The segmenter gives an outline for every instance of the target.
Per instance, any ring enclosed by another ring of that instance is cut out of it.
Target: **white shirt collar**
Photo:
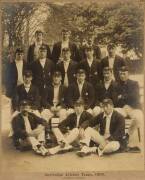
[[[108,116],[104,111],[103,118],[107,117],[110,118],[111,118],[113,113],[113,109],[112,111]]]
[[[32,83],[28,84],[25,84],[24,82],[24,87],[26,88],[30,88],[31,84]]]
[[[85,81],[84,81],[80,84],[77,79],[77,83],[79,86],[84,84]]]

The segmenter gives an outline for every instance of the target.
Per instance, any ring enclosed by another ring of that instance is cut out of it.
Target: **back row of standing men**
[[[74,102],[80,98],[84,100],[87,110],[91,109],[98,111],[98,107],[100,107],[104,98],[111,98],[116,108],[117,107],[122,107],[125,105],[129,105],[134,108],[140,107],[139,96],[139,87],[137,82],[129,79],[128,69],[124,60],[115,54],[115,44],[108,44],[107,49],[109,55],[101,60],[101,52],[99,47],[89,42],[87,45],[78,49],[76,45],[70,41],[70,31],[65,29],[62,32],[62,41],[55,43],[51,54],[49,46],[43,42],[43,32],[39,31],[36,31],[35,36],[35,42],[28,49],[27,61],[23,61],[23,50],[17,48],[14,61],[8,64],[6,72],[6,88],[7,96],[12,97],[13,107],[15,111],[19,106],[20,100],[26,99],[30,101],[33,108],[41,110],[43,109],[60,106],[66,109],[73,108]]]

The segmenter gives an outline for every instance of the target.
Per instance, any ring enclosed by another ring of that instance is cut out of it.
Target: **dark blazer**
[[[35,43],[33,43],[33,44],[29,46],[27,56],[27,61],[30,65],[34,60],[34,55]],[[44,45],[45,45],[47,49],[47,58],[50,59],[51,59],[51,53],[50,49],[48,45],[44,43],[41,44]]]
[[[113,71],[115,79],[115,80],[119,80],[119,70],[121,67],[126,65],[125,61],[123,60],[124,59],[119,56],[115,56],[114,64]],[[101,68],[102,80],[103,78],[103,71],[104,67],[109,66],[109,57],[108,56],[104,58],[101,60]]]
[[[123,137],[125,134],[125,121],[123,116],[119,113],[115,111],[114,110],[111,117],[110,128],[110,138],[109,136],[108,140],[112,140],[113,142],[113,140],[117,141],[122,142],[123,138]],[[90,122],[90,126],[92,127],[96,127],[94,126],[99,125],[99,129],[100,129],[99,131],[102,136],[105,134],[106,122],[105,118],[103,118],[104,113],[102,113],[92,119]]]
[[[19,109],[20,102],[23,100],[28,100],[33,108],[38,109],[40,106],[40,100],[39,91],[37,87],[31,84],[30,88],[28,92],[25,89],[24,84],[20,85],[19,85],[16,90],[16,92],[12,100],[13,109],[15,109],[13,110]]]
[[[14,133],[13,135],[14,139],[18,139],[19,138],[24,139],[28,137],[28,135],[25,128],[25,125],[23,117],[21,113],[18,114],[18,115],[13,118],[11,124],[12,122],[12,128]],[[41,124],[44,126],[48,125],[47,124],[45,120],[39,117],[32,113],[29,113],[28,115],[28,119],[30,123],[31,128],[33,131],[36,127],[37,128],[38,125]]]
[[[39,61],[40,60],[35,61],[31,64],[31,68],[33,76],[33,78],[32,83],[38,87],[39,88],[40,96],[43,92],[43,90],[45,86],[51,84],[52,80],[52,75],[55,69],[55,65],[54,64],[51,60],[47,59],[45,64],[44,69],[41,65]]]
[[[16,89],[17,85],[18,78],[18,74],[17,67],[15,61],[11,62],[10,62],[7,64],[5,77],[6,81],[6,94],[8,97],[12,97]],[[25,61],[23,61],[23,67],[22,72],[23,74],[25,70],[29,68],[28,67]]]
[[[82,89],[82,94],[80,95],[78,84],[76,83],[71,84],[68,88],[67,99],[67,103],[68,107],[72,107],[71,108],[74,106],[74,102],[80,98],[82,98],[84,100],[86,107],[86,109],[91,108],[94,106],[95,97],[94,93],[94,89],[92,85],[89,83],[85,81]]]
[[[112,80],[108,89],[105,88],[105,86],[104,81],[100,82],[95,88],[96,101],[96,105],[100,105],[98,104],[103,101],[103,99],[107,98],[112,99],[114,106],[116,106],[117,102],[117,91],[116,87],[117,89],[117,84],[116,82]]]
[[[77,124],[77,117],[76,113],[73,113],[69,115],[65,120],[60,123],[58,127],[60,128],[62,132],[66,132],[68,129],[71,130],[74,128],[76,128]],[[80,117],[79,124],[78,128],[83,128],[84,130],[87,126],[88,128],[88,122],[91,118],[92,120],[92,115],[89,113],[85,111],[83,111]]]
[[[93,61],[91,67],[89,65],[86,59],[84,60],[79,63],[79,67],[85,70],[86,72],[86,80],[89,82],[95,87],[95,85],[99,83],[101,78],[100,75],[100,64],[95,58]]]
[[[68,80],[68,84],[74,83],[76,80],[76,74],[78,66],[78,64],[76,62],[72,61],[70,61],[67,72]],[[58,62],[56,66],[56,69],[60,71],[62,75],[62,85],[64,82],[65,74],[64,65],[63,61],[59,62]]]
[[[52,60],[55,62],[53,63],[57,63],[60,57],[61,51],[61,43],[63,42],[60,41],[56,43],[53,45],[52,56]],[[76,45],[77,44],[75,44],[71,42],[69,42],[69,47],[71,51],[71,59],[77,62],[81,61],[80,60],[79,51]]]
[[[125,105],[130,105],[134,107],[135,108],[140,108],[140,103],[139,88],[138,82],[133,80],[128,79],[126,82],[121,82],[121,81],[117,83],[117,96],[118,94],[117,105],[119,107],[123,107]],[[120,94],[123,97],[119,98]]]
[[[52,85],[48,85],[50,86],[45,87],[44,92],[42,99],[42,107],[47,108],[51,108],[49,107],[53,106],[54,90],[54,86]],[[59,96],[58,94],[59,103],[56,105],[64,107],[65,105],[65,101],[66,97],[65,97],[67,92],[67,88],[65,86],[61,85],[60,84],[59,91]]]

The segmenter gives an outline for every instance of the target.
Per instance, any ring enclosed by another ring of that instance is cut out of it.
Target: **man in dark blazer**
[[[129,74],[127,66],[122,66],[124,67],[120,68],[119,73],[120,80],[117,84],[117,96],[118,94],[117,101],[117,107],[121,107],[121,108],[125,106],[126,105],[130,105],[132,107],[136,108],[136,109],[141,107],[140,102],[139,89],[139,85],[137,81],[131,80],[129,78]]]
[[[21,48],[17,48],[15,54],[15,60],[14,58],[13,62],[10,62],[7,64],[5,77],[6,83],[6,95],[11,98],[12,98],[13,95],[15,91],[17,86],[23,83],[23,75],[24,71],[28,68],[27,63],[24,61],[23,56],[24,58],[24,53],[22,49]]]
[[[34,61],[38,59],[39,57],[39,48],[43,45],[45,45],[47,50],[47,56],[45,56],[49,59],[51,59],[51,52],[49,46],[43,42],[43,32],[39,30],[38,29],[35,33],[35,42],[31,45],[30,46],[28,49],[27,58],[27,62],[30,64]]]
[[[49,149],[49,153],[51,154],[55,154],[59,152],[60,151],[67,151],[71,149],[72,147],[71,145],[75,140],[78,144],[79,142],[79,140],[82,139],[85,128],[88,126],[88,122],[91,118],[92,120],[92,115],[89,113],[85,111],[84,106],[84,101],[82,100],[77,100],[74,104],[74,113],[72,113],[63,121],[56,127],[52,128],[52,130],[56,137],[57,138],[58,146],[57,146],[53,148]],[[68,134],[65,134],[66,133]]]
[[[40,47],[39,52],[40,55],[38,60],[33,62],[31,65],[32,77],[33,75],[32,83],[38,87],[39,88],[39,92],[42,97],[43,91],[46,85],[48,85],[52,83],[52,75],[55,69],[55,66],[53,62],[49,59],[47,59],[47,47],[43,45],[43,46]]]
[[[96,105],[100,105],[100,104],[103,100],[103,99],[107,98],[112,99],[114,106],[116,106],[117,100],[117,82],[112,79],[112,69],[108,67],[105,67],[103,70],[103,81],[100,82],[100,84],[99,82],[95,88],[96,101]]]
[[[66,48],[62,49],[62,61],[57,63],[56,68],[57,70],[61,72],[62,76],[62,84],[66,86],[67,87],[72,83],[76,81],[76,74],[78,66],[76,62],[72,61],[71,56],[71,52],[69,48]]]
[[[52,52],[52,59],[54,63],[58,63],[56,62],[61,61],[62,57],[62,49],[65,48],[69,48],[71,52],[71,59],[77,62],[81,61],[80,60],[79,52],[77,46],[73,43],[70,41],[70,37],[71,33],[69,30],[65,29],[63,29],[62,32],[62,41],[60,41],[54,44]]]
[[[13,109],[15,110],[19,110],[19,106],[21,101],[26,100],[28,100],[29,101],[32,108],[36,110],[40,108],[40,100],[39,91],[37,87],[31,83],[32,79],[32,72],[30,70],[26,70],[24,73],[23,77],[24,81],[24,83],[20,85],[16,88],[16,91],[14,96],[12,100]]]
[[[86,80],[91,83],[94,87],[98,84],[101,78],[100,77],[100,64],[97,59],[94,58],[94,50],[92,46],[89,46],[85,48],[85,50],[86,58],[82,61],[79,63],[79,67],[85,70],[86,72]]]
[[[110,44],[107,46],[108,56],[102,59],[101,62],[101,68],[102,80],[103,78],[103,73],[102,75],[104,67],[109,66],[112,70],[113,68],[113,73],[114,79],[118,81],[119,79],[119,69],[123,66],[125,65],[125,61],[120,56],[116,55],[115,54],[115,46],[114,44]]]
[[[94,90],[93,86],[88,82],[86,81],[85,80],[86,77],[85,70],[81,69],[78,69],[76,77],[77,78],[77,82],[72,84],[68,87],[67,102],[67,104],[69,108],[73,108],[74,106],[74,102],[78,99],[83,99],[85,103],[85,108],[88,109],[93,108],[94,104],[95,97]]]
[[[52,80],[53,81],[51,85],[45,87],[44,92],[42,98],[42,106],[43,112],[42,110],[41,114],[43,118],[48,120],[52,117],[54,116],[58,116],[60,120],[61,121],[65,119],[66,117],[66,108],[65,110],[66,104],[66,97],[67,89],[63,84],[62,86],[61,80],[62,82],[62,77],[61,72],[57,71],[55,71],[53,75]]]
[[[44,120],[29,112],[30,109],[29,102],[24,100],[24,101],[21,102],[20,107],[20,113],[15,116],[12,120],[13,138],[14,145],[16,148],[16,149],[20,150],[24,142],[29,142],[33,149],[35,153],[42,155],[46,155],[48,151],[47,150],[44,146],[45,140],[45,128],[46,124],[45,120]]]
[[[90,127],[86,128],[85,133],[85,137],[81,142],[83,146],[81,150],[77,154],[80,156],[84,156],[89,154],[89,153],[98,151],[98,155],[101,156],[105,153],[107,154],[118,150],[124,148],[125,128],[125,122],[124,117],[113,109],[113,103],[111,99],[104,99],[103,102],[103,112],[89,121],[89,125]],[[90,141],[91,140],[92,140],[100,146],[96,147],[91,148],[89,147]],[[99,128],[99,131],[96,130],[91,127],[93,127],[97,126],[98,124]]]

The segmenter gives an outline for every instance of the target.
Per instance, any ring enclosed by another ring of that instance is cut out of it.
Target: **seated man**
[[[108,67],[105,67],[103,70],[103,81],[99,83],[98,84],[95,89],[96,101],[96,105],[93,110],[93,115],[95,115],[95,116],[102,112],[104,110],[101,107],[101,103],[103,100],[103,99],[107,98],[112,99],[114,106],[116,106],[117,96],[116,87],[117,83],[113,80],[112,73],[112,69]]]
[[[37,87],[31,83],[32,79],[32,72],[30,70],[26,70],[24,73],[23,77],[23,81],[24,83],[18,86],[17,87],[16,91],[12,100],[13,109],[15,110],[19,110],[19,106],[20,102],[24,100],[28,100],[29,101],[32,108],[36,110],[40,108],[40,102],[39,91]]]
[[[29,102],[24,100],[20,104],[20,113],[15,116],[12,120],[13,138],[14,146],[18,149],[20,150],[23,145],[23,144],[25,141],[29,142],[33,149],[35,153],[42,155],[47,155],[48,150],[44,147],[45,139],[45,128],[46,122],[42,119],[32,113],[29,112],[30,106],[29,107]]]
[[[125,122],[124,117],[113,109],[113,103],[111,99],[104,99],[102,103],[103,103],[103,108],[104,112],[95,117],[91,120],[90,121],[90,127],[86,128],[85,133],[84,131],[84,136],[85,138],[80,142],[84,145],[83,146],[80,152],[79,150],[77,153],[79,156],[83,156],[87,155],[92,152],[96,152],[97,149],[98,151],[98,155],[101,156],[105,153],[109,153],[114,152],[120,149],[124,148],[125,144],[124,142],[125,134]],[[98,144],[100,146],[96,147],[89,147],[89,145],[91,140]],[[95,127],[97,124],[99,127],[99,132],[95,129],[91,127]]]
[[[120,81],[118,81],[117,86],[117,93],[118,97],[117,98],[117,102],[116,106],[121,108],[126,105],[134,106],[136,108],[140,108],[139,90],[139,85],[137,81],[131,80],[129,78],[128,68],[126,66],[122,66],[119,71],[119,73]]]
[[[116,112],[117,111],[124,116],[129,123],[129,126],[127,131],[126,134],[128,146],[130,149],[130,147],[134,147],[135,143],[136,143],[136,141],[132,141],[131,143],[130,139],[132,139],[135,132],[135,131],[137,132],[139,128],[138,137],[139,135],[139,140],[140,142],[140,138],[144,136],[143,135],[144,129],[143,131],[144,123],[144,118],[143,113],[140,109],[136,109],[132,106],[126,105],[122,108],[115,108]],[[139,147],[136,146],[135,147],[137,147],[136,150],[137,151],[139,152],[140,151]]]
[[[86,81],[85,82],[86,75],[85,70],[81,69],[78,69],[76,77],[77,78],[77,82],[72,84],[68,87],[67,102],[68,108],[73,108],[74,106],[74,102],[78,99],[83,99],[85,103],[85,108],[88,112],[92,113],[92,109],[94,106],[95,97],[93,85]]]
[[[75,112],[69,115],[65,120],[60,123],[58,127],[52,127],[52,130],[56,137],[58,144],[59,145],[53,148],[49,149],[49,153],[51,154],[55,154],[59,152],[60,151],[66,151],[72,149],[72,146],[69,144],[71,144],[75,141],[77,141],[78,144],[79,142],[79,141],[83,136],[84,129],[88,126],[89,123],[88,122],[92,117],[92,115],[84,110],[84,101],[80,100],[77,100],[74,105],[74,110]]]
[[[54,116],[58,116],[60,119],[60,121],[64,120],[66,118],[65,101],[66,97],[65,99],[67,88],[63,85],[61,84],[62,78],[61,72],[57,71],[55,71],[52,78],[53,83],[50,85],[46,87],[45,87],[42,99],[42,107],[43,109],[41,113],[42,117],[48,120],[48,122],[50,118]]]

